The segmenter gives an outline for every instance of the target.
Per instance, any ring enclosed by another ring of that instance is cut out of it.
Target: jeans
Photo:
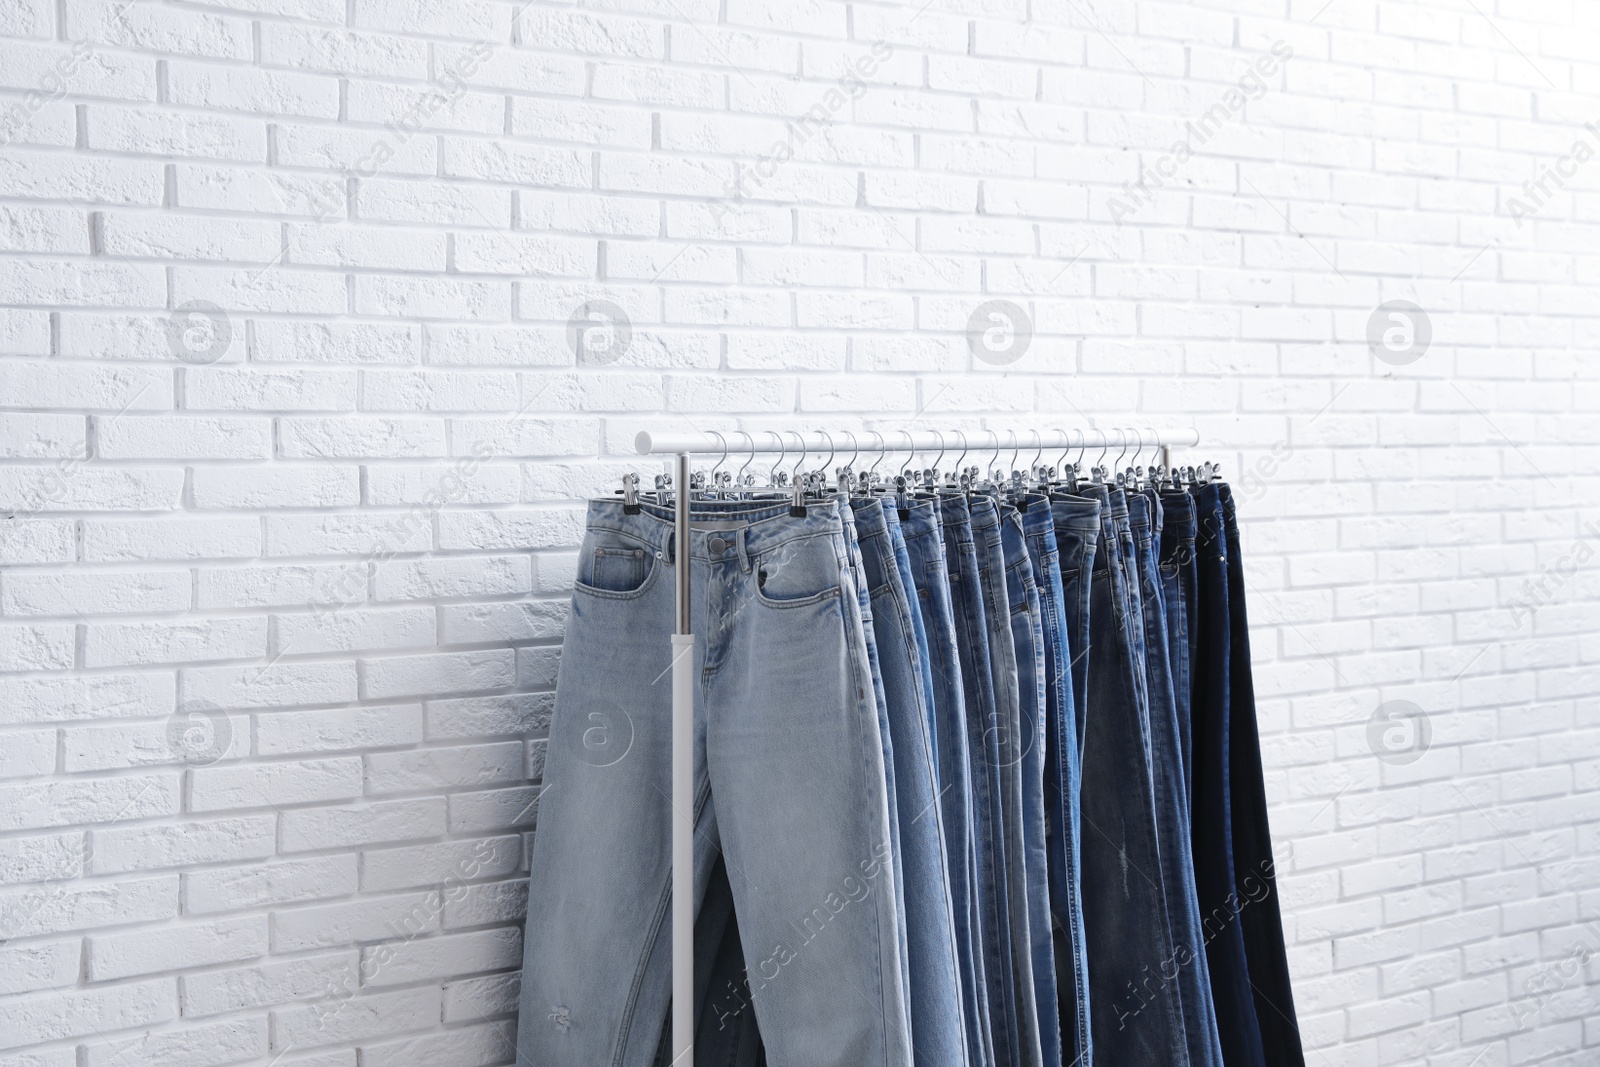
[[[1007,1021],[1016,1038],[1014,1063],[1020,1067],[1035,1067],[1042,1062],[1037,1003],[1034,994],[1030,927],[1027,898],[1028,891],[1023,776],[1020,742],[1023,735],[1018,659],[1013,633],[1002,530],[1002,508],[993,498],[977,494],[969,501],[986,624],[995,712],[996,747],[999,767],[1003,848],[1004,921],[1009,922],[1011,1011]]]
[[[1232,804],[1233,859],[1241,902],[1240,925],[1266,1062],[1277,1067],[1304,1067],[1305,1060],[1292,995],[1275,874],[1255,708],[1240,541],[1234,505],[1228,486],[1220,486],[1226,537],[1230,631],[1230,784]]]
[[[914,501],[902,525],[910,573],[920,605],[933,695],[932,718],[940,797],[940,816],[944,829],[962,986],[965,1029],[969,1054],[974,1064],[994,1063],[981,946],[977,938],[981,920],[976,893],[977,868],[974,847],[972,769],[966,722],[965,698],[944,542],[938,511],[932,501]]]
[[[999,722],[991,666],[988,615],[971,512],[965,495],[939,498],[964,694],[972,792],[978,926],[973,940],[981,955],[985,999],[988,1005],[993,1063],[999,1067],[1021,1064],[1008,907],[1005,833],[1002,818],[1002,790]]]
[[[1022,524],[1039,596],[1044,650],[1045,733],[1044,790],[1048,894],[1047,924],[1051,934],[1051,953],[1044,968],[1054,975],[1057,1001],[1046,1010],[1041,1004],[1041,1034],[1047,1062],[1086,1067],[1088,1060],[1087,970],[1081,898],[1081,823],[1078,812],[1081,777],[1071,665],[1072,653],[1060,556],[1050,501],[1042,496],[1029,496]],[[1049,1022],[1058,1036],[1052,1053]],[[1036,958],[1036,975],[1042,970]]]
[[[1044,781],[1049,703],[1049,681],[1043,601],[1020,510],[1008,505],[1002,511],[1002,540],[1012,636],[1016,653],[1021,731],[1012,744],[1021,773],[1025,888],[1030,979],[1036,1015],[1041,1061],[1047,1067],[1060,1067],[1063,1058],[1054,953]],[[1032,509],[1046,515],[1047,508]]]
[[[1061,655],[1064,695],[1059,725],[1061,742],[1052,746],[1051,756],[1059,761],[1065,756],[1069,764],[1048,773],[1047,783],[1056,783],[1062,794],[1060,801],[1050,801],[1049,810],[1068,830],[1052,837],[1052,906],[1057,915],[1056,952],[1065,1063],[1091,1067],[1094,1060],[1091,1020],[1091,966],[1084,914],[1082,869],[1083,837],[1081,809],[1085,713],[1088,705],[1088,667],[1090,648],[1090,602],[1095,558],[1101,525],[1099,500],[1061,495],[1050,499],[1049,508],[1059,565],[1063,640],[1054,645]]]
[[[1192,700],[1192,667],[1197,637],[1196,624],[1198,611],[1195,550],[1196,528],[1194,500],[1185,490],[1169,490],[1160,494],[1165,519],[1160,537],[1160,567],[1166,603],[1174,690],[1185,784],[1183,795],[1185,810],[1189,811],[1193,777]]]
[[[1172,972],[1173,945],[1166,908],[1156,824],[1148,709],[1129,584],[1130,570],[1125,559],[1131,540],[1123,494],[1092,486],[1088,493],[1100,502],[1101,532],[1093,569],[1090,612],[1095,621],[1095,640],[1089,645],[1086,732],[1082,749],[1083,893],[1084,923],[1087,936],[1094,1054],[1097,1067],[1189,1067],[1181,997]]]
[[[875,497],[851,500],[862,563],[863,588],[869,590],[876,647],[886,703],[894,786],[891,799],[898,812],[902,861],[911,1031],[917,1064],[929,1067],[966,1067],[967,1057],[953,915],[947,875],[945,843],[940,820],[925,682],[924,652],[915,632],[921,616],[908,596],[902,569],[909,567],[896,511]]]
[[[526,1067],[590,1064],[644,1067],[656,1056],[670,999],[670,689],[675,567],[691,567],[694,596],[696,903],[700,902],[720,849],[736,909],[753,1003],[771,1063],[785,1067],[908,1067],[912,1060],[904,998],[882,749],[862,621],[837,503],[812,504],[804,517],[791,517],[788,502],[696,503],[689,544],[675,544],[670,510],[646,503],[636,516],[609,499],[591,503],[563,654],[532,856],[518,1035],[518,1063]],[[829,789],[817,789],[818,767],[827,768]]]
[[[1193,855],[1217,1022],[1227,1067],[1267,1067],[1240,925],[1232,827],[1230,774],[1231,618],[1228,579],[1229,558],[1220,487],[1214,483],[1197,489],[1197,577],[1200,611],[1195,627],[1198,637],[1194,668]]]
[[[1174,966],[1183,1009],[1191,1063],[1196,1067],[1222,1067],[1222,1055],[1212,1002],[1193,867],[1191,833],[1180,746],[1164,589],[1160,576],[1157,546],[1162,532],[1159,504],[1146,494],[1132,494],[1128,500],[1145,637],[1157,823],[1168,914],[1174,932]]]

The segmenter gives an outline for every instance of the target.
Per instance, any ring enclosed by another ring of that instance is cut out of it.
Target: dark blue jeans
[[[1083,847],[1085,834],[1081,812],[1091,636],[1091,599],[1096,558],[1101,526],[1101,504],[1097,499],[1063,495],[1051,497],[1050,506],[1059,557],[1068,653],[1067,670],[1075,720],[1063,724],[1072,734],[1077,757],[1078,791],[1070,813],[1073,839],[1077,844],[1072,873],[1080,917],[1080,938],[1076,950],[1057,935],[1057,971],[1060,984],[1064,1044],[1069,1047],[1068,1020],[1078,1029],[1078,1062],[1085,1067],[1094,1062],[1090,946],[1086,925],[1087,908],[1083,900]],[[1059,977],[1070,970],[1079,975],[1076,1001],[1067,1000],[1068,985]],[[1065,878],[1067,865],[1063,864],[1061,877]]]
[[[1000,734],[991,666],[988,616],[972,515],[965,496],[941,496],[940,504],[965,701],[972,792],[978,926],[974,940],[979,948],[989,1014],[991,1043],[996,1067],[1009,1067],[1021,1063],[1009,920],[1005,828],[1003,823]]]
[[[1187,811],[1192,791],[1192,669],[1197,632],[1195,626],[1198,611],[1195,555],[1196,525],[1194,500],[1185,490],[1170,490],[1161,492],[1164,520],[1160,538],[1161,576],[1165,593],[1175,699],[1185,780],[1184,800]]]
[[[1021,775],[1025,889],[1029,981],[1033,996],[1040,1054],[1043,1067],[1061,1067],[1062,1049],[1053,940],[1045,797],[1045,771],[1049,683],[1043,601],[1021,511],[1009,504],[1002,509],[1002,538],[1010,622],[1016,657],[1021,731],[1013,745]],[[1032,510],[1045,515],[1043,505]]]
[[[1045,738],[1044,791],[1051,951],[1058,1003],[1041,1010],[1041,1036],[1047,1061],[1054,1064],[1046,1020],[1052,1020],[1059,1026],[1058,1061],[1070,1067],[1084,1067],[1089,1061],[1088,1015],[1087,1011],[1088,971],[1081,898],[1081,822],[1078,810],[1081,777],[1072,672],[1072,652],[1060,553],[1050,502],[1042,496],[1029,496],[1022,522],[1039,595],[1044,643]]]
[[[1159,505],[1147,494],[1129,494],[1128,504],[1134,544],[1138,598],[1144,629],[1146,678],[1149,695],[1154,779],[1163,882],[1174,939],[1174,967],[1181,997],[1191,1062],[1196,1067],[1223,1067],[1205,961],[1200,913],[1194,877],[1189,818],[1179,738],[1165,598],[1156,555],[1161,523]]]
[[[1237,891],[1230,783],[1231,618],[1229,590],[1229,556],[1220,486],[1212,484],[1197,489],[1197,575],[1199,614],[1195,628],[1198,636],[1193,675],[1193,853],[1216,1017],[1227,1067],[1269,1067],[1264,1052],[1239,917],[1241,899]]]
[[[1097,1067],[1190,1067],[1181,996],[1171,962],[1174,954],[1163,884],[1156,822],[1150,737],[1140,633],[1133,625],[1135,607],[1130,588],[1132,538],[1123,494],[1095,486],[1087,491],[1101,502],[1101,533],[1093,570],[1090,613],[1095,622],[1088,660],[1088,702],[1082,758],[1083,904],[1087,938],[1094,1054]]]
[[[944,828],[962,985],[964,1017],[969,1055],[974,1063],[989,1064],[994,1062],[978,932],[981,920],[975,893],[977,880],[973,830],[973,797],[964,690],[943,533],[938,510],[932,501],[913,502],[902,525],[911,578],[917,594],[926,641],[933,696],[933,736],[940,792],[940,817]]]
[[[1294,1006],[1284,940],[1268,817],[1254,696],[1244,578],[1235,508],[1228,486],[1220,486],[1226,540],[1230,633],[1229,722],[1233,849],[1237,887],[1241,902],[1240,925],[1266,1062],[1276,1067],[1304,1067],[1305,1060]]]

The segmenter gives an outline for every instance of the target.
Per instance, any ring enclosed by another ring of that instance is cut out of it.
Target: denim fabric
[[[1211,997],[1193,868],[1192,846],[1171,671],[1165,596],[1160,576],[1157,545],[1161,534],[1161,512],[1148,495],[1132,494],[1128,500],[1145,637],[1157,823],[1168,914],[1174,937],[1173,965],[1180,994],[1193,1067],[1222,1067],[1222,1056]]]
[[[1196,524],[1193,498],[1184,490],[1168,490],[1160,494],[1165,519],[1160,538],[1161,573],[1166,603],[1174,691],[1185,780],[1184,798],[1185,810],[1189,811],[1193,777],[1192,702],[1192,667],[1197,636],[1195,625],[1198,612],[1195,555]]]
[[[1053,543],[1036,536],[1036,561],[1048,558],[1049,544],[1054,543],[1058,564],[1060,639],[1047,642],[1047,652],[1058,656],[1059,669],[1050,667],[1051,676],[1061,675],[1060,714],[1050,718],[1058,732],[1052,736],[1046,782],[1057,794],[1047,798],[1047,811],[1066,830],[1051,837],[1051,888],[1064,1063],[1081,1067],[1091,1067],[1094,1059],[1090,1005],[1091,989],[1089,952],[1083,905],[1081,814],[1083,723],[1086,709],[1090,642],[1090,595],[1100,524],[1100,505],[1098,500],[1066,496],[1050,498],[1048,511],[1029,512],[1029,520],[1048,518],[1053,529]],[[1052,613],[1044,609],[1048,634]]]
[[[648,505],[630,517],[619,500],[591,502],[562,660],[532,857],[518,1036],[518,1062],[535,1067],[576,1064],[644,1067],[657,1053],[670,997],[670,689],[675,566],[688,565],[693,578],[697,905],[720,847],[736,909],[753,1003],[771,1062],[782,1067],[907,1067],[911,1062],[888,822],[889,806],[862,621],[837,504],[812,505],[804,518],[791,517],[788,503],[696,503],[693,515],[729,528],[692,530],[688,545],[674,545],[670,510]]]
[[[1090,712],[1088,695],[1089,663],[1091,643],[1091,599],[1098,544],[1102,527],[1102,503],[1096,497],[1052,494],[1050,500],[1059,553],[1071,652],[1071,677],[1081,769],[1087,717]]]
[[[994,1064],[979,931],[981,919],[976,896],[977,870],[974,848],[972,770],[968,740],[963,681],[942,528],[938,511],[932,501],[915,501],[902,525],[911,575],[921,607],[933,693],[933,720],[940,798],[940,816],[945,830],[949,880],[952,893],[969,1057],[977,1064]]]
[[[1197,577],[1199,610],[1193,696],[1193,855],[1217,1022],[1227,1067],[1267,1067],[1240,924],[1233,846],[1230,774],[1231,617],[1228,584],[1229,559],[1220,486],[1212,484],[1197,489]]]
[[[1241,907],[1240,925],[1266,1062],[1276,1067],[1304,1067],[1304,1057],[1288,969],[1268,817],[1254,696],[1244,578],[1235,508],[1228,486],[1220,486],[1226,537],[1230,634],[1229,720],[1233,855]]]
[[[969,502],[985,615],[995,712],[996,749],[999,766],[1005,890],[1004,918],[1009,922],[1010,990],[1013,1011],[1007,1020],[1017,1038],[1015,1063],[1020,1067],[1034,1067],[1042,1061],[1037,1005],[1033,987],[1031,937],[1027,898],[1026,817],[1021,753],[1022,723],[1016,647],[1012,627],[1002,530],[1002,508],[993,498],[976,494]]]
[[[929,728],[929,710],[925,695],[923,654],[917,642],[914,602],[908,600],[900,562],[905,555],[897,515],[878,498],[855,498],[851,502],[862,563],[863,588],[869,589],[876,648],[885,697],[894,771],[893,805],[898,807],[907,945],[906,966],[910,992],[911,1031],[917,1063],[933,1067],[965,1067],[967,1060],[952,911]]]
[[[1086,491],[1100,502],[1101,533],[1094,561],[1090,612],[1094,622],[1094,640],[1089,646],[1087,727],[1082,751],[1083,891],[1084,924],[1087,935],[1094,1056],[1098,1067],[1189,1067],[1189,1058],[1180,995],[1171,966],[1173,951],[1163,885],[1154,808],[1148,715],[1140,645],[1132,621],[1135,609],[1129,590],[1131,536],[1123,494],[1092,486]]]
[[[1030,982],[1035,1006],[1041,1061],[1047,1067],[1062,1067],[1062,1050],[1050,896],[1049,853],[1044,777],[1047,742],[1046,723],[1049,707],[1049,682],[1043,602],[1020,510],[1008,505],[1002,511],[1002,538],[1010,622],[1017,663],[1020,733],[1013,745],[1021,771],[1026,915],[1028,920]]]
[[[971,513],[966,497],[952,495],[939,498],[964,694],[972,792],[978,928],[974,940],[981,953],[985,996],[989,1012],[991,1044],[996,1067],[1014,1067],[1021,1063],[1006,879],[1006,844],[1002,812],[1000,737],[990,657],[989,622]]]
[[[897,799],[896,764],[893,753],[893,739],[877,641],[877,633],[859,540],[854,510],[847,498],[841,497],[836,501],[843,526],[846,559],[851,570],[859,605],[878,719],[886,788],[893,869],[900,948],[902,996],[909,1010],[910,1000],[909,954],[906,921],[905,879],[903,872],[903,849]]]

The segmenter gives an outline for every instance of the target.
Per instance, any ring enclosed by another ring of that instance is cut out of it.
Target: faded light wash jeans
[[[790,517],[787,502],[699,503],[688,547],[674,544],[670,511],[647,504],[640,515],[625,515],[620,500],[591,503],[560,672],[532,858],[518,1037],[518,1067],[649,1067],[658,1052],[670,1000],[670,694],[674,567],[688,563],[693,581],[697,906],[720,850],[736,909],[751,997],[772,1067],[911,1067],[903,985],[882,748],[859,605],[837,504],[813,504],[804,518]]]

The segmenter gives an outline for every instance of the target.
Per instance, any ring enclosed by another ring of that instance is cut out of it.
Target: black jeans
[[[1240,919],[1241,905],[1234,863],[1230,779],[1232,662],[1229,560],[1221,486],[1211,484],[1196,490],[1197,520],[1196,566],[1198,591],[1197,648],[1192,668],[1193,818],[1193,857],[1214,1003],[1225,1063],[1230,1067],[1268,1067],[1257,1018]]]
[[[1230,769],[1233,853],[1237,888],[1242,902],[1240,925],[1266,1062],[1277,1067],[1304,1067],[1305,1061],[1292,997],[1270,835],[1253,686],[1243,572],[1234,504],[1228,487],[1221,486],[1220,493],[1225,526],[1230,630],[1229,725],[1232,759]]]

